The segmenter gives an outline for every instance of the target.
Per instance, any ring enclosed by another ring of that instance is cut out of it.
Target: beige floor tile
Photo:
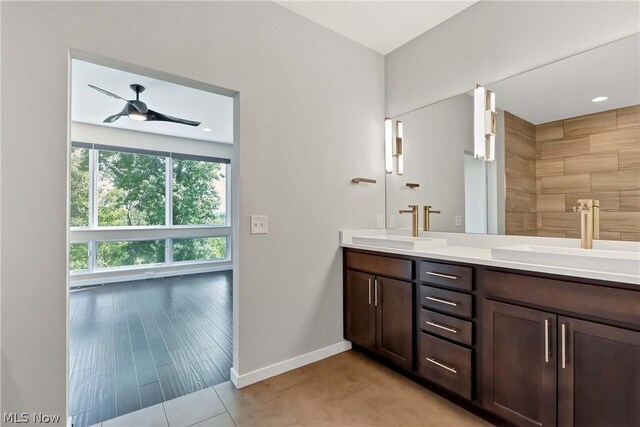
[[[235,424],[230,416],[227,412],[223,413],[195,424],[189,427],[235,427]]]
[[[241,405],[234,408],[234,410],[229,412],[236,425],[240,427],[247,427],[251,426],[260,427],[274,427],[285,426],[296,422],[297,420],[282,402],[276,400],[253,405]]]
[[[102,422],[103,427],[168,427],[168,423],[163,406],[162,404],[158,404],[109,420]]]
[[[215,391],[211,388],[206,388],[199,391],[174,399],[165,402],[164,405],[167,418],[171,427],[185,427],[226,412],[225,408]]]
[[[285,373],[268,379],[263,381],[263,384],[275,391],[279,391],[295,385],[305,381],[309,380],[309,376],[301,369],[296,369]]]

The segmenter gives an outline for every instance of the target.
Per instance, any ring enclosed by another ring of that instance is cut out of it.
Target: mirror
[[[497,119],[496,158],[492,163],[475,159],[473,153],[473,87],[468,92],[393,118],[403,122],[403,175],[386,174],[387,228],[406,229],[411,227],[411,217],[398,212],[411,204],[419,204],[420,230],[424,229],[424,206],[432,206],[428,221],[430,231],[524,235],[580,238],[580,216],[572,211],[578,199],[598,199],[601,207],[600,239],[640,241],[640,36],[637,34],[485,86],[496,94]]]

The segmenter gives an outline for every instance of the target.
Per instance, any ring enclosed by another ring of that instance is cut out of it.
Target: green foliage
[[[70,245],[70,261],[69,259],[70,266],[70,270],[84,270],[88,269],[88,243],[74,243]]]
[[[173,256],[175,262],[184,261],[204,260],[213,259],[222,259],[226,257],[226,237],[214,237],[212,238],[175,239],[173,240]]]
[[[165,240],[148,240],[144,241],[120,241],[98,242],[97,262],[99,268],[147,264],[156,263],[163,263],[165,260]]]
[[[98,159],[98,225],[103,226],[130,226],[165,225],[165,158],[160,156],[104,151],[100,151]]]
[[[71,152],[70,169],[70,226],[73,227],[89,226],[89,149],[73,148]]]
[[[211,224],[220,225],[225,224],[225,212],[217,212],[220,207],[220,197],[215,186],[216,181],[220,181],[225,178],[221,171],[221,164],[217,163],[189,160],[174,159],[173,168],[173,225]]]

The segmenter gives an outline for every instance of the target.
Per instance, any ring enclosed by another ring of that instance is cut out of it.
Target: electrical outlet
[[[463,226],[462,221],[462,216],[458,215],[456,215],[455,218],[455,226]]]
[[[251,234],[268,234],[268,217],[265,215],[253,215],[250,217],[251,221],[251,225],[250,230]]]
[[[383,229],[384,227],[383,216],[381,215],[377,215],[376,218],[376,227],[379,229]]]

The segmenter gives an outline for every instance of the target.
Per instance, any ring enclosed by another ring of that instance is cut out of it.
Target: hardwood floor
[[[194,426],[257,426],[364,426],[485,427],[491,424],[390,369],[354,351],[348,351],[238,390],[229,382],[192,394],[103,423],[101,427]]]
[[[71,292],[69,306],[70,325],[69,334],[69,411],[75,427],[91,425],[228,381],[232,358],[232,272],[218,272],[170,278],[134,281]]]

